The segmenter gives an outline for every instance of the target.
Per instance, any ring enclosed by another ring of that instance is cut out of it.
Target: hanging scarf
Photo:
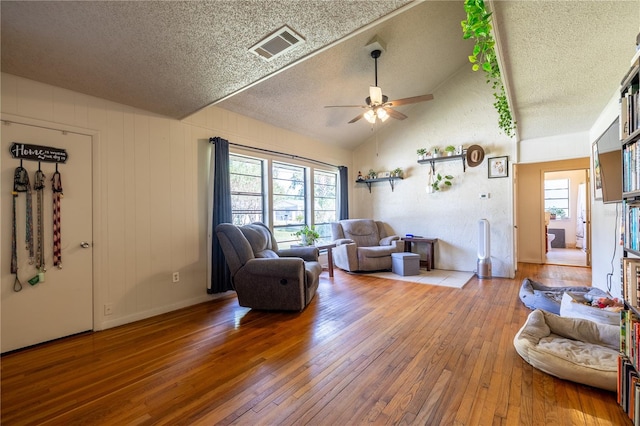
[[[14,176],[14,181],[12,195],[13,203],[12,232],[12,246],[11,273],[16,275],[13,288],[16,293],[22,289],[22,285],[18,277],[17,242],[17,199],[20,192],[26,193],[26,229],[25,236],[26,248],[29,252],[30,258],[30,263],[33,263],[34,250],[33,246],[31,188],[28,176],[28,172],[21,165],[15,169]]]
[[[56,166],[56,170],[51,179],[53,195],[53,265],[62,270],[61,251],[61,199],[63,196],[63,190],[61,180],[61,176],[57,169],[57,164]]]
[[[37,229],[36,227],[37,235],[37,241],[35,257],[36,268],[43,273],[45,264],[44,253],[44,232],[43,209],[43,192],[45,185],[45,174],[39,169],[35,172],[34,185],[34,190],[36,191],[37,199]]]

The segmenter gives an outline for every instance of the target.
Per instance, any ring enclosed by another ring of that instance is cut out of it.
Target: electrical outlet
[[[105,316],[112,315],[113,313],[113,309],[112,304],[109,303],[104,305],[104,314]]]
[[[480,199],[489,199],[490,197],[490,193],[480,193],[479,196]]]
[[[172,277],[172,281],[175,283],[179,282],[180,280],[179,272],[174,272]]]

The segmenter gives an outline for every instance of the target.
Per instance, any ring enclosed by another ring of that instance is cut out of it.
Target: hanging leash
[[[37,199],[37,218],[36,237],[37,241],[35,257],[35,264],[39,272],[44,272],[45,261],[44,256],[44,232],[43,209],[43,191],[45,187],[45,176],[39,167],[35,173],[34,184],[34,190],[36,191]]]
[[[33,242],[32,227],[31,204],[31,188],[28,176],[28,172],[21,165],[15,169],[14,176],[14,181],[12,195],[13,202],[12,233],[12,248],[11,273],[16,275],[13,287],[14,292],[18,292],[22,290],[22,284],[19,279],[18,274],[17,243],[17,200],[20,192],[26,193],[27,218],[26,225],[26,236],[25,240],[30,256],[31,260],[33,256]]]
[[[51,180],[52,184],[53,198],[53,265],[62,270],[61,241],[61,198],[63,198],[63,191],[61,179],[61,176],[58,170],[58,166],[56,163],[56,170],[53,175]]]
[[[18,195],[18,191],[12,191],[13,209],[12,241],[11,273],[15,274],[15,278],[13,288],[14,292],[18,292],[22,290],[22,285],[18,278],[17,255],[17,235],[16,212],[16,203]],[[15,189],[15,183],[14,186]]]

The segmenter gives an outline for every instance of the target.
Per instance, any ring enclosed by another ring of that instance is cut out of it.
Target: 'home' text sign
[[[10,148],[10,151],[13,158],[44,162],[65,163],[68,157],[67,150],[51,147],[13,142]]]

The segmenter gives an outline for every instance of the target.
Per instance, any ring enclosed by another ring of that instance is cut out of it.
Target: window
[[[325,171],[315,170],[313,183],[314,189],[314,223],[316,230],[320,235],[320,240],[327,240],[331,239],[331,227],[330,223],[336,221],[337,213],[337,174]]]
[[[556,214],[556,219],[569,217],[569,178],[566,179],[552,179],[544,181],[545,210]]]
[[[331,223],[337,219],[337,206],[338,176],[337,172],[315,169],[313,167],[274,161],[267,158],[250,157],[238,154],[230,154],[230,181],[233,224],[240,226],[257,221],[267,224],[272,230],[275,238],[281,248],[286,248],[299,242],[297,237],[292,235],[306,225],[313,225],[320,235],[320,239],[327,240],[331,239]]]
[[[276,241],[281,242],[291,242],[296,239],[291,234],[302,228],[306,222],[307,214],[307,176],[305,167],[288,164],[274,162],[272,168],[272,176],[273,206],[272,210],[273,214],[273,231]]]
[[[257,221],[264,222],[264,214],[265,210],[264,205],[264,185],[263,160],[236,155],[230,155],[230,183],[231,193],[232,215],[233,224],[241,226],[247,224]]]

